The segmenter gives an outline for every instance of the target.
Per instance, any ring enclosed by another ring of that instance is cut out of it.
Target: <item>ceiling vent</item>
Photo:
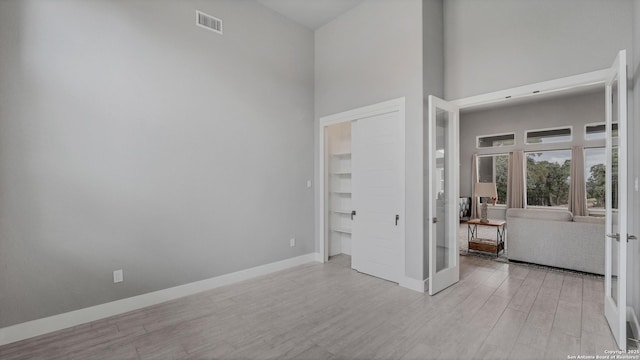
[[[202,12],[196,9],[196,25],[215,32],[222,35],[222,19],[217,18]]]

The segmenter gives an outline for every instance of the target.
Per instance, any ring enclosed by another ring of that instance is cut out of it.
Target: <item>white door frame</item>
[[[316,237],[316,243],[320,251],[320,259],[323,263],[327,260],[328,254],[328,230],[326,222],[326,200],[327,196],[326,191],[326,156],[327,140],[326,131],[328,126],[393,112],[398,112],[402,126],[401,134],[404,143],[405,135],[405,97],[395,99],[359,108],[335,114],[322,117],[319,119],[318,132],[318,150],[319,158],[317,171],[319,175],[318,182],[316,189],[316,194],[318,201],[318,212],[316,216],[318,223],[318,227]],[[402,236],[401,249],[403,255],[401,258],[401,268],[403,272],[401,278],[405,278],[406,260],[405,246],[406,240],[406,229],[403,225],[405,232]],[[400,221],[405,222],[406,214],[405,209],[402,210]],[[405,183],[403,180],[401,192],[405,194],[405,207],[406,209],[406,200]],[[402,170],[403,176],[405,173],[404,162],[403,161]],[[406,153],[402,153],[402,157],[406,158]]]
[[[543,95],[582,86],[592,85],[604,83],[611,69],[605,69],[547,81],[502,90],[449,101],[460,109],[470,108],[483,105],[503,103],[506,105],[511,101],[518,99]]]

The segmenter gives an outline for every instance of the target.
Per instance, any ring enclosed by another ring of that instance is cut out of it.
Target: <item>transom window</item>
[[[590,124],[585,126],[585,140],[604,140],[605,136],[606,128],[605,123],[600,123],[596,124]],[[612,137],[616,137],[618,133],[618,124],[613,122],[612,127]]]
[[[526,140],[526,144],[541,144],[561,142],[567,142],[572,140],[572,131],[571,127],[567,127],[563,128],[534,130],[527,131],[525,136]]]
[[[502,134],[483,136],[479,136],[477,139],[477,148],[487,148],[496,147],[511,146],[515,144],[515,133],[508,133],[506,134]]]

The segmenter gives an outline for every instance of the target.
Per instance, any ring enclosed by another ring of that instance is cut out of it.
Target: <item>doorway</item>
[[[606,135],[607,177],[606,193],[607,197],[606,214],[607,233],[603,240],[605,251],[605,315],[619,348],[626,350],[626,331],[627,313],[626,298],[627,288],[626,273],[627,239],[635,239],[635,236],[628,234],[626,219],[632,218],[632,207],[627,205],[626,158],[627,147],[626,80],[626,51],[619,52],[611,68],[593,72],[545,82],[452,101],[446,101],[431,97],[429,103],[430,125],[437,113],[437,108],[451,112],[453,117],[459,116],[460,109],[478,108],[507,102],[511,104],[527,100],[532,97],[549,97],[597,84],[604,84],[606,88]],[[459,281],[454,277],[446,277],[446,283],[441,282],[444,277],[439,274],[436,264],[439,257],[437,221],[432,222],[429,240],[430,245],[429,262],[429,287],[438,289],[447,287]],[[437,197],[433,195],[434,186],[431,180],[429,208],[432,213],[436,213],[438,209]],[[429,164],[428,174],[437,174],[438,170],[436,162]],[[615,122],[621,135],[617,140],[612,129]],[[456,234],[457,230],[452,226],[447,228],[450,234]],[[445,242],[452,243],[455,236],[449,235]],[[617,176],[614,182],[612,167],[617,168]],[[610,202],[613,197],[618,199],[617,205]],[[454,192],[460,192],[457,187]]]
[[[319,211],[318,216],[319,228],[319,246],[323,262],[328,261],[328,256],[340,253],[351,255],[351,266],[354,270],[397,283],[404,277],[405,257],[405,204],[405,131],[404,98],[401,98],[320,118],[319,127]]]

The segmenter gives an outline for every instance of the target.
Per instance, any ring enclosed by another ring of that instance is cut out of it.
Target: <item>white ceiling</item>
[[[256,0],[260,3],[269,8],[302,25],[314,30],[326,24],[354,7],[364,0]]]

